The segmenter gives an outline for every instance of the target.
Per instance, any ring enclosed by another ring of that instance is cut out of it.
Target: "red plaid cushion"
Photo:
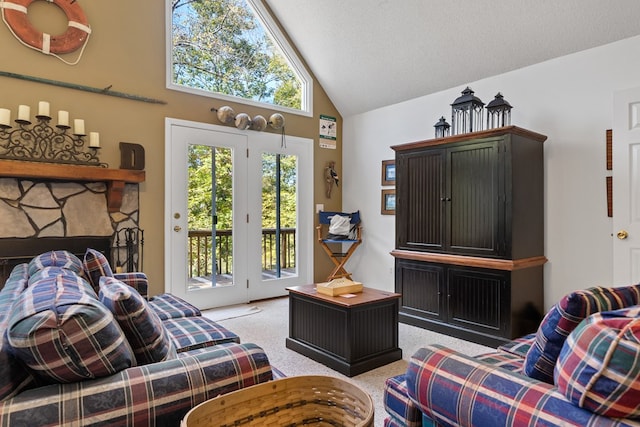
[[[584,290],[576,291],[566,296],[551,309],[545,316],[537,332],[535,341],[526,355],[524,373],[530,377],[553,384],[553,372],[558,356],[567,337],[583,319],[596,312],[615,310],[640,304],[640,284],[627,287],[613,288],[594,287]]]
[[[28,265],[28,273],[30,277],[40,270],[46,267],[60,267],[74,272],[82,276],[84,274],[82,262],[74,255],[67,251],[52,251],[44,253],[33,258]]]
[[[113,273],[108,261],[104,254],[94,249],[88,248],[85,254],[83,265],[85,273],[87,274],[89,281],[97,293],[99,290],[100,278],[103,276],[112,277]]]
[[[555,370],[555,379],[558,389],[572,402],[578,406],[607,417],[620,418],[640,418],[640,307],[636,306],[632,308],[595,314],[582,321],[568,337],[561,351]]]
[[[175,358],[176,352],[168,333],[157,314],[150,308],[146,300],[134,289],[113,278],[103,276],[100,281],[99,299],[113,314],[124,333],[132,348],[139,365],[163,361]]]
[[[64,275],[42,279],[25,290],[14,303],[7,327],[7,339],[14,355],[46,382],[56,383],[73,382],[106,376],[135,365],[135,357],[120,328],[109,311],[92,295],[84,290],[83,278],[78,277],[74,278]]]

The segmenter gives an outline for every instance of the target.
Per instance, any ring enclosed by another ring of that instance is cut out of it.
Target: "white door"
[[[167,119],[166,130],[166,207],[165,290],[179,296],[202,309],[241,303],[286,294],[285,287],[309,282],[311,276],[312,186],[311,179],[313,146],[310,140],[288,137],[283,148],[281,135],[238,130],[234,128]],[[283,158],[285,166],[280,170],[291,179],[283,197],[291,199],[291,193],[295,194],[295,204],[285,205],[287,221],[274,223],[274,200],[280,201],[273,192],[276,187],[272,177],[277,175],[274,168]],[[291,219],[292,209],[296,215]]]
[[[249,192],[252,196],[249,205],[249,242],[259,242],[249,244],[249,299],[255,300],[288,294],[285,287],[312,283],[313,215],[313,140],[288,136],[284,140],[281,135],[252,132],[250,139],[249,170],[253,172],[249,181]]]
[[[614,284],[618,286],[627,285],[640,282],[640,88],[635,88],[614,93],[613,159],[613,250]]]

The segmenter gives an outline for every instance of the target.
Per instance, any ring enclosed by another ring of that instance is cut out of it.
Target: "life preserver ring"
[[[35,0],[0,0],[0,6],[2,7],[5,21],[16,36],[26,44],[46,54],[62,54],[72,52],[83,46],[91,31],[86,16],[78,3],[71,0],[45,0],[61,8],[68,20],[68,28],[63,34],[53,36],[38,30],[30,23],[27,14],[28,8]]]

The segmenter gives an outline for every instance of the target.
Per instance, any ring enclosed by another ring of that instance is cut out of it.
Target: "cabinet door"
[[[396,247],[400,249],[427,251],[443,251],[445,246],[445,231],[446,223],[444,215],[446,206],[444,202],[445,190],[445,171],[446,149],[432,149],[415,153],[401,153],[396,160],[397,182],[396,241]]]
[[[448,323],[469,329],[493,335],[505,336],[509,326],[510,293],[509,272],[503,271],[450,266],[447,270],[447,277]]]
[[[396,292],[401,294],[400,311],[407,315],[415,316],[419,318],[427,318],[441,320],[447,319],[444,309],[444,296],[443,292],[444,287],[445,271],[443,265],[408,260],[396,259]]]
[[[446,202],[448,223],[446,241],[446,250],[451,253],[493,256],[504,255],[504,217],[505,209],[504,174],[500,166],[502,163],[499,156],[500,140],[451,147],[447,152],[447,177]]]

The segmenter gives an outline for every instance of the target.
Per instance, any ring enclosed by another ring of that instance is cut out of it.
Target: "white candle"
[[[85,127],[84,120],[82,119],[74,119],[74,134],[79,135],[85,135]]]
[[[38,115],[41,116],[46,116],[48,117],[50,113],[50,107],[49,102],[44,101],[40,101],[38,107]]]
[[[29,121],[30,121],[30,107],[26,105],[21,105],[19,106],[18,115],[18,120]]]
[[[10,109],[0,108],[0,125],[8,126],[12,126],[10,124],[11,117],[11,113]]]
[[[89,147],[94,148],[98,148],[100,147],[99,134],[98,132],[90,132],[89,145]]]
[[[69,126],[69,115],[68,111],[65,111],[62,110],[58,111],[58,125],[61,126]]]

